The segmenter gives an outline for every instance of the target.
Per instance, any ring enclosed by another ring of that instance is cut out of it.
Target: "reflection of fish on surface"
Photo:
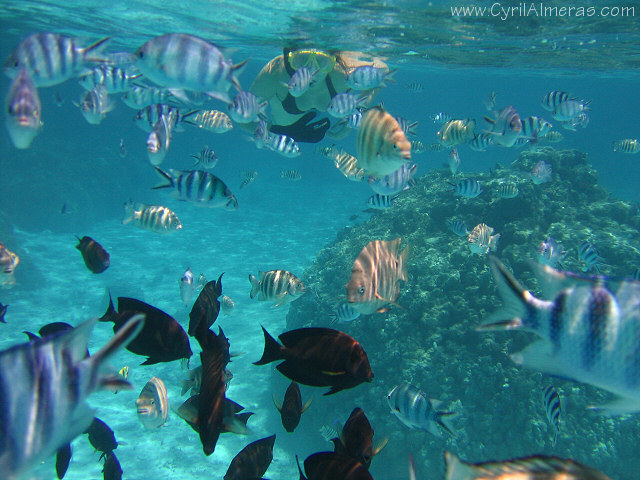
[[[616,284],[615,294],[607,288],[611,286],[597,277],[584,277],[557,271],[549,267],[533,264],[535,271],[544,292],[545,288],[554,299],[548,301],[537,298],[522,287],[502,263],[494,257],[489,257],[492,270],[498,286],[498,291],[505,303],[506,308],[493,314],[477,329],[482,330],[522,330],[536,333],[541,339],[531,344],[521,352],[510,356],[515,363],[552,375],[586,383],[613,393],[621,397],[616,401],[596,408],[607,414],[621,414],[640,410],[640,371],[638,357],[637,339],[640,334],[640,325],[637,320],[637,307],[640,297],[640,282],[623,281]]]
[[[573,460],[556,457],[539,455],[501,461],[474,463],[468,463],[461,460],[455,455],[445,451],[446,474],[445,480],[495,480],[518,479],[565,480],[612,480],[607,476],[592,468],[579,463]]]
[[[145,428],[150,429],[157,428],[165,424],[169,411],[169,404],[167,392],[164,382],[159,377],[152,377],[143,388],[136,402],[138,418]]]
[[[261,477],[267,470],[273,458],[273,451],[276,435],[271,436],[253,442],[244,447],[232,460],[228,469],[223,478],[225,480],[237,480],[256,479]]]
[[[387,305],[394,304],[400,293],[399,280],[408,281],[406,266],[409,255],[409,249],[408,245],[400,254],[399,250],[402,239],[398,238],[392,241],[375,240],[368,243],[362,250],[354,262],[349,282],[345,285],[349,304],[362,314],[370,314],[376,312],[383,312],[387,310]]]
[[[253,365],[265,365],[274,361],[285,360],[276,367],[283,375],[295,382],[311,386],[329,386],[333,387],[323,395],[333,394],[345,389],[352,388],[364,382],[371,382],[374,376],[371,370],[366,352],[356,340],[345,333],[333,329],[312,327],[293,330],[281,334],[278,338],[283,342],[282,346],[262,327],[265,339],[265,348],[261,359]]]
[[[130,319],[106,345],[91,357],[84,358],[89,337],[96,320],[86,321],[78,327],[58,335],[14,346],[0,353],[0,389],[3,393],[3,407],[0,411],[0,422],[5,440],[0,447],[0,469],[6,478],[13,479],[53,453],[87,429],[93,419],[93,413],[84,401],[92,392],[100,388],[123,388],[130,385],[116,376],[100,373],[105,362],[134,338],[144,325],[144,316],[138,315]]]
[[[298,385],[295,381],[292,381],[285,393],[284,398],[282,403],[278,402],[274,394],[273,399],[274,403],[281,415],[282,424],[287,432],[293,432],[300,422],[301,416],[306,410],[312,402],[312,397],[307,401],[303,407],[300,389]]]

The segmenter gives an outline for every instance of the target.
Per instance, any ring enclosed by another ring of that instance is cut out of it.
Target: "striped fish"
[[[156,123],[147,138],[147,152],[150,163],[155,166],[161,164],[164,159],[169,148],[172,134],[172,126],[173,124],[170,117],[162,115]]]
[[[429,399],[423,391],[416,387],[408,383],[401,383],[392,389],[387,395],[387,401],[392,413],[405,425],[411,429],[425,430],[440,438],[443,437],[443,431],[454,437],[455,437],[453,428],[446,422],[444,417],[449,417],[456,414],[454,412],[438,410],[442,402],[434,399]]]
[[[202,164],[203,168],[210,169],[215,167],[218,162],[218,158],[214,150],[205,145],[199,153],[198,155],[191,155],[191,157],[196,159],[196,162],[194,166],[199,166],[197,165]]]
[[[370,242],[363,248],[354,262],[349,282],[345,285],[348,301],[351,306],[362,314],[370,314],[376,312],[383,312],[388,310],[388,305],[395,302],[400,294],[399,280],[407,281],[407,263],[409,256],[409,249],[408,245],[400,254],[399,249],[402,239],[398,238],[392,241],[375,240]]]
[[[503,183],[498,186],[497,190],[497,194],[498,198],[503,199],[509,199],[517,197],[519,193],[519,189],[515,183],[510,182],[508,183]]]
[[[138,418],[144,427],[148,429],[158,428],[166,423],[169,411],[169,402],[166,387],[163,381],[157,377],[152,377],[143,388],[136,402]]]
[[[216,133],[225,133],[234,128],[230,117],[226,113],[216,110],[196,110],[186,114],[182,117],[182,121],[191,125]]]
[[[232,85],[239,91],[243,90],[234,74],[245,62],[234,66],[231,61],[227,61],[219,49],[211,43],[201,38],[189,34],[173,33],[155,37],[144,44],[134,53],[136,57],[136,65],[144,76],[160,86],[171,88],[183,88],[200,92],[205,92],[209,95],[227,103],[231,101],[227,92]]]
[[[613,151],[618,152],[631,154],[640,153],[640,141],[637,139],[622,139],[624,140],[613,141]]]
[[[259,279],[250,274],[249,279],[251,286],[250,298],[252,299],[258,296],[258,300],[263,301],[267,300],[276,302],[274,307],[280,306],[297,299],[306,292],[306,287],[299,278],[290,272],[283,270],[272,270],[267,272],[259,271]]]
[[[444,150],[446,148],[440,143],[433,143],[428,146],[428,150],[437,152],[440,151]]]
[[[469,143],[470,148],[475,151],[486,151],[489,146],[493,144],[493,139],[491,133],[482,133],[480,134],[475,134],[473,138]]]
[[[417,171],[417,164],[410,165],[407,163],[403,163],[401,167],[392,173],[378,178],[369,178],[369,184],[373,191],[379,194],[384,195],[392,196],[402,191],[407,189],[411,186],[415,185],[415,181],[413,178]]]
[[[83,115],[87,122],[94,125],[98,125],[114,107],[114,103],[109,101],[107,89],[103,85],[98,85],[89,91],[84,92],[78,105]]]
[[[476,226],[468,235],[468,244],[469,248],[473,254],[486,254],[497,249],[497,243],[501,237],[501,234],[492,235],[495,230],[483,223]]]
[[[404,118],[399,116],[394,116],[394,119],[397,121],[405,135],[416,135],[416,133],[413,129],[418,126],[419,121],[410,122]]]
[[[452,232],[458,236],[463,237],[467,237],[470,233],[466,225],[463,221],[458,219],[453,218],[448,220],[447,221],[447,225]]]
[[[344,118],[355,113],[359,107],[360,107],[368,100],[368,96],[361,96],[359,97],[350,93],[340,93],[331,98],[327,111],[332,116],[338,118]]]
[[[367,203],[369,208],[381,210],[389,208],[393,205],[394,201],[398,196],[393,197],[388,195],[375,194],[368,198]]]
[[[303,66],[295,71],[287,84],[287,88],[290,94],[294,97],[298,97],[305,93],[312,84],[313,78],[316,74],[317,70],[312,71],[309,67]]]
[[[115,354],[137,336],[144,324],[144,315],[135,315],[120,329],[102,349],[90,356],[86,356],[89,337],[97,320],[90,320],[68,331],[14,346],[0,353],[0,393],[2,400],[0,411],[0,424],[2,428],[2,441],[0,445],[0,468],[5,479],[13,480],[54,453],[86,430],[92,423],[94,414],[85,401],[91,393],[101,388],[119,389],[130,388],[130,384],[116,374],[104,374],[105,363]]]
[[[599,273],[599,263],[601,259],[595,246],[591,243],[587,241],[582,241],[577,247],[578,257],[578,261],[580,265],[580,269],[584,272],[594,270]]]
[[[570,379],[604,389],[619,396],[618,400],[597,408],[611,415],[640,411],[640,351],[637,340],[640,336],[640,325],[637,314],[637,307],[640,297],[640,282],[626,281],[610,283],[597,278],[577,280],[573,276],[539,265],[534,266],[542,291],[554,292],[552,301],[537,298],[529,291],[524,289],[502,263],[490,256],[489,261],[506,308],[491,315],[479,329],[522,330],[536,333],[541,339],[531,344],[523,351],[511,356],[514,362],[550,375]]]
[[[348,86],[355,90],[367,90],[380,87],[385,87],[384,81],[390,81],[395,84],[392,77],[396,70],[389,70],[385,68],[378,68],[371,65],[363,65],[352,70],[348,77],[346,82]]]
[[[335,309],[334,313],[329,316],[335,321],[342,323],[350,322],[356,319],[360,316],[360,312],[354,308],[348,303],[342,303]]]
[[[510,105],[495,113],[495,119],[485,116],[484,118],[491,126],[491,133],[494,142],[505,147],[512,147],[521,134],[522,128],[522,123],[519,115],[513,106]]]
[[[28,148],[42,126],[41,115],[42,110],[41,103],[37,89],[25,68],[22,68],[12,81],[6,100],[5,108],[6,118],[6,126],[12,142],[16,148],[23,149]]]
[[[410,92],[415,93],[420,93],[424,91],[425,89],[423,85],[419,82],[412,82],[408,84],[407,83],[406,87]]]
[[[480,182],[476,180],[469,179],[465,179],[460,181],[456,184],[448,183],[453,187],[452,189],[455,193],[455,195],[467,198],[474,198],[480,195],[483,192]]]
[[[182,119],[179,109],[176,107],[165,104],[151,104],[139,110],[134,118],[134,121],[138,127],[147,132],[151,132],[155,126],[162,117],[166,118],[168,122],[169,128],[173,129]]]
[[[364,115],[357,132],[357,151],[358,165],[372,176],[383,176],[391,173],[401,167],[403,163],[411,159],[411,146],[397,121],[388,113],[379,107],[375,107],[368,110]]]
[[[109,94],[127,92],[132,86],[131,82],[141,76],[139,73],[131,74],[124,69],[113,65],[102,64],[94,67],[89,71],[83,74],[80,78],[80,85],[88,91],[98,85],[104,86]]]
[[[358,128],[365,110],[362,108],[358,108],[355,112],[351,114],[346,117],[346,123],[347,127],[352,129],[356,129]]]
[[[430,118],[433,123],[442,125],[452,120],[451,116],[444,112],[437,112],[439,113],[432,114],[431,113]]]
[[[251,183],[256,179],[258,175],[258,171],[246,171],[241,174],[242,181],[239,188],[241,189],[245,186]]]
[[[437,133],[438,141],[446,148],[455,146],[466,143],[474,138],[475,133],[476,121],[471,119],[457,120],[450,120],[443,125]]]
[[[109,39],[104,38],[89,46],[84,48],[77,45],[75,39],[54,33],[43,32],[30,35],[20,42],[15,48],[5,63],[5,73],[12,78],[17,74],[22,67],[26,69],[37,87],[57,85],[80,74],[89,63],[102,62],[106,59],[99,58]]]
[[[552,112],[561,104],[568,101],[573,101],[578,99],[570,93],[562,91],[550,91],[542,97],[541,106],[546,110]]]
[[[210,173],[203,170],[194,170],[178,171],[171,169],[166,172],[155,166],[156,171],[167,183],[152,188],[159,189],[169,188],[173,189],[172,195],[180,200],[192,202],[197,205],[212,208],[222,208],[226,210],[233,211],[238,210],[238,203],[236,198],[231,192],[221,179]]]
[[[249,123],[257,121],[259,115],[264,117],[264,111],[268,105],[268,101],[261,101],[253,93],[246,91],[240,91],[237,94],[228,106],[228,113],[232,119],[239,123]]]
[[[563,140],[564,136],[559,132],[555,131],[551,131],[546,134],[539,137],[538,139],[540,143],[557,143]]]
[[[553,110],[552,117],[556,120],[564,122],[569,122],[580,114],[589,112],[590,110],[589,104],[591,103],[590,101],[576,100],[569,100],[560,104]]]
[[[559,433],[559,417],[562,409],[559,395],[556,389],[551,384],[542,390],[543,403],[547,418],[553,430],[552,439],[552,446],[556,445]]]
[[[162,104],[175,103],[176,100],[169,90],[143,85],[131,85],[127,91],[125,91],[121,98],[125,104],[131,108],[138,110],[153,104]]]
[[[469,463],[462,461],[455,455],[449,452],[445,452],[446,471],[445,480],[589,480],[612,480],[601,472],[570,459],[564,459],[556,457],[539,455],[493,462]]]
[[[125,217],[121,223],[126,224],[132,222],[140,228],[153,231],[160,233],[170,233],[181,229],[182,225],[176,214],[166,207],[154,205],[147,205],[140,203],[129,202],[125,204]]]
[[[428,149],[428,147],[424,145],[424,143],[418,140],[413,140],[409,143],[411,143],[411,149],[412,153],[417,154],[425,153]],[[439,146],[441,145],[437,144],[435,144]]]
[[[269,134],[264,144],[266,148],[288,158],[294,158],[299,156],[302,154],[299,146],[295,139],[283,134],[277,135]]]
[[[302,177],[298,171],[293,169],[291,170],[282,170],[280,174],[281,178],[287,179],[293,181],[298,181],[302,179]]]
[[[334,160],[335,167],[350,181],[362,181],[367,173],[363,169],[359,167],[357,158],[349,154],[343,149],[338,149],[334,144],[326,156]]]

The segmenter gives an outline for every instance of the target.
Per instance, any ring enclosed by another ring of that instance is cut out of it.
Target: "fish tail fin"
[[[114,320],[113,316],[117,313],[113,303],[112,298],[110,292],[108,292],[109,298],[109,304],[106,311],[104,315],[98,319],[98,320],[102,322],[107,322],[112,321]]]
[[[192,111],[191,111],[181,115],[181,122],[186,123],[197,126],[197,122],[196,122],[189,117],[193,116],[199,112],[199,110],[194,110]]]
[[[126,224],[129,223],[135,219],[135,211],[134,204],[132,200],[128,200],[130,201],[124,204],[125,213],[125,216],[122,221],[122,224]]]
[[[477,330],[494,330],[521,329],[526,327],[528,320],[534,316],[536,312],[536,308],[534,303],[536,299],[529,291],[524,289],[507,268],[496,257],[489,255],[488,257],[492,271],[498,287],[498,291],[505,304],[505,308],[490,315],[488,319],[481,325],[477,327]]]
[[[251,283],[251,287],[250,298],[253,299],[258,293],[260,289],[260,282],[254,275],[250,274],[249,279]]]
[[[109,63],[108,59],[100,56],[101,53],[111,39],[111,37],[104,37],[91,45],[81,50],[83,57],[85,61]]]
[[[452,437],[457,438],[454,427],[450,423],[451,420],[457,416],[458,412],[448,411],[436,411],[436,421],[440,427],[452,436]]]
[[[262,357],[259,361],[255,362],[254,361],[254,365],[264,365],[283,358],[281,345],[268,333],[264,327],[262,327],[263,333],[264,333],[265,343],[264,351]]]
[[[297,466],[299,471],[300,479],[301,480],[307,480],[307,476],[306,478],[301,468],[299,463],[299,459],[297,455],[295,455]]]
[[[167,183],[162,184],[152,187],[152,189],[154,189],[173,188],[175,184],[173,176],[169,173],[164,171],[158,167],[154,166],[155,169],[162,179],[169,183]]]
[[[392,68],[394,69],[390,69],[385,75],[384,78],[384,82],[388,82],[393,84],[397,84],[397,81],[393,78],[396,72],[398,71],[397,68]]]
[[[186,380],[182,380],[181,385],[181,396],[185,396],[184,395],[193,385],[193,381],[188,379]]]

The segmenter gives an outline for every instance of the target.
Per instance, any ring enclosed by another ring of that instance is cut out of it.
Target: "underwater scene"
[[[640,478],[640,107],[640,7],[635,1],[546,2],[304,0],[280,1],[17,1],[0,3],[2,77],[0,87],[6,97],[0,151],[0,479],[149,479],[469,480],[474,479],[636,480]]]

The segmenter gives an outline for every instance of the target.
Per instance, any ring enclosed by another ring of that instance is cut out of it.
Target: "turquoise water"
[[[223,273],[224,292],[237,304],[232,315],[217,319],[231,341],[233,379],[226,395],[256,414],[249,421],[251,436],[222,435],[212,456],[205,458],[197,435],[172,411],[167,425],[155,431],[145,430],[137,419],[134,401],[149,378],[156,375],[166,382],[172,410],[181,405],[180,382],[186,375],[179,362],[138,367],[143,359],[125,351],[116,356],[114,367],[130,366],[131,391],[94,393],[88,400],[98,416],[114,429],[121,444],[116,451],[126,478],[221,478],[233,456],[251,441],[277,433],[274,460],[264,477],[278,480],[298,477],[294,454],[302,458],[328,447],[318,430],[323,425],[345,420],[355,404],[351,390],[323,398],[324,390],[301,386],[303,398],[315,397],[294,434],[285,433],[271,397],[282,397],[289,382],[270,366],[252,366],[263,350],[262,324],[274,335],[285,332],[288,306],[272,308],[270,303],[249,300],[248,273],[280,268],[302,276],[318,254],[346,225],[367,221],[366,200],[372,193],[367,185],[347,181],[311,144],[302,144],[303,156],[291,160],[255,147],[241,128],[221,136],[189,128],[175,134],[162,168],[188,169],[204,144],[213,147],[220,159],[213,172],[227,183],[240,202],[238,212],[199,208],[150,189],[159,182],[146,157],[146,134],[132,123],[134,112],[117,99],[115,108],[99,126],[88,125],[75,105],[82,90],[73,79],[63,84],[40,89],[44,126],[27,151],[14,148],[5,132],[0,135],[0,241],[21,257],[15,288],[0,290],[0,302],[10,305],[0,339],[0,350],[25,340],[24,330],[37,331],[45,322],[64,321],[75,324],[106,311],[108,289],[114,295],[137,297],[171,314],[186,328],[189,315],[180,298],[178,280],[187,267],[211,280]],[[600,176],[600,182],[615,198],[640,203],[638,156],[612,153],[611,141],[640,136],[638,87],[639,11],[631,18],[452,19],[447,1],[417,7],[414,2],[302,2],[189,2],[168,6],[152,1],[104,2],[17,2],[0,4],[0,24],[4,33],[0,47],[0,58],[6,58],[24,36],[41,30],[94,39],[113,36],[109,51],[133,50],[153,36],[169,32],[192,32],[227,48],[235,62],[250,58],[239,80],[247,88],[265,63],[289,45],[358,50],[387,56],[396,78],[378,97],[395,114],[419,122],[416,138],[427,144],[435,142],[437,127],[428,118],[441,110],[457,118],[480,118],[487,113],[482,102],[492,90],[498,92],[499,105],[515,104],[521,115],[550,116],[538,104],[549,90],[566,90],[593,101],[590,125],[573,133],[559,128],[565,139],[555,147],[585,151]],[[426,449],[435,456],[456,447],[415,432],[406,434],[408,448],[390,444],[372,464],[371,475],[380,480],[407,478],[406,455],[409,450]],[[168,206],[178,214],[185,228],[166,237],[122,224],[122,204],[129,199]],[[463,173],[489,170],[497,163],[508,166],[521,151],[495,147],[486,152],[475,152],[460,146]],[[88,235],[100,242],[111,254],[111,267],[102,275],[92,275],[84,266],[73,235]],[[101,464],[84,436],[76,439],[68,479],[101,479]],[[443,166],[448,150],[415,155],[419,176]],[[99,323],[91,336],[92,352],[112,337],[111,325]],[[32,472],[35,479],[54,478],[54,458]],[[240,191],[241,171],[258,170],[258,179]],[[294,183],[280,178],[280,170],[298,169],[303,179]],[[637,438],[640,425],[634,416],[623,423]],[[355,154],[355,134],[338,143]],[[420,81],[425,91],[413,94],[405,86]],[[370,406],[379,409],[385,398],[371,395]],[[1,76],[0,90],[8,92],[9,78]],[[119,155],[120,138],[128,149],[125,159]],[[376,439],[393,433],[376,430]],[[313,323],[326,326],[325,318],[316,318]],[[395,385],[376,385],[385,392]],[[612,419],[612,430],[624,420]],[[611,470],[625,471],[612,461]],[[218,101],[209,108],[225,108]],[[396,431],[407,429],[396,421]],[[56,106],[55,95],[65,100]],[[336,300],[345,293],[336,289]]]

